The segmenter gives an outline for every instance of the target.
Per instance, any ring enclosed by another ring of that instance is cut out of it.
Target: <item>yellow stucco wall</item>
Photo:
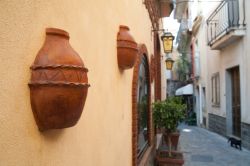
[[[121,72],[118,68],[116,54],[116,36],[120,24],[128,25],[135,39],[139,43],[145,43],[147,47],[149,54],[153,53],[153,39],[151,35],[151,25],[147,11],[141,0],[95,0],[91,1],[83,0],[0,0],[0,7],[0,85],[0,166],[7,166],[91,166],[130,166],[132,161],[131,132],[131,105],[132,69]],[[72,46],[79,54],[82,58],[86,66],[89,70],[88,75],[90,85],[91,84],[82,116],[76,126],[66,129],[41,133],[38,130],[34,120],[30,104],[28,83],[31,75],[30,68],[38,51],[41,47],[45,38],[45,27],[52,27],[64,29],[70,34],[70,42]]]

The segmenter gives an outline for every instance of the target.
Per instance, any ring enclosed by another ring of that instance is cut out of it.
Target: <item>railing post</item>
[[[237,16],[237,27],[241,26],[240,25],[240,21],[239,23],[240,19],[240,14],[239,10],[240,12],[239,8],[240,8],[239,4],[239,0],[237,0],[236,4],[237,2],[236,6],[237,4],[236,8]]]
[[[228,1],[226,2],[228,11],[227,10],[228,22],[228,27],[225,29],[229,29],[227,28],[231,27],[230,14],[230,5],[228,5]]]
[[[242,21],[243,26],[246,26],[245,19],[246,18],[245,13],[245,0],[243,0],[243,15],[244,19],[243,17],[243,23]]]

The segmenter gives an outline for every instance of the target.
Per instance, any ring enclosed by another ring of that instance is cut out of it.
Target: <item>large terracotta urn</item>
[[[88,83],[87,72],[88,71],[80,57],[74,49],[69,45],[69,34],[63,30],[52,28],[46,28],[46,38],[44,44],[38,53],[34,62],[31,67],[32,73],[31,79],[29,84],[30,90],[30,95],[32,110],[37,124],[40,131],[51,129],[60,129],[73,126],[77,123],[82,113],[86,98],[89,85]]]
[[[132,36],[129,32],[129,27],[122,25],[120,25],[118,34],[117,35],[117,52],[118,64],[119,68],[124,69],[129,69],[133,67],[135,63],[138,52],[137,44]]]

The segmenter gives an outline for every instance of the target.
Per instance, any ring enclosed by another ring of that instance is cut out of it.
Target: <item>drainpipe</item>
[[[199,105],[199,110],[200,114],[198,115],[200,115],[199,120],[200,118],[200,125],[199,123],[200,127],[203,123],[203,118],[202,105],[203,104],[202,95],[203,91],[202,93],[202,87],[200,83],[199,85],[199,102],[200,100]]]
[[[195,79],[195,63],[194,59],[195,53],[195,40],[192,40],[191,47],[191,62],[192,68],[191,75],[193,82]]]

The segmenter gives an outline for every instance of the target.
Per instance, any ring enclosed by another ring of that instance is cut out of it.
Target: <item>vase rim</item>
[[[130,30],[128,26],[124,25],[121,25],[118,27],[123,28],[129,30]]]
[[[46,28],[46,34],[49,35],[59,35],[65,37],[69,39],[69,33],[66,31],[61,29],[55,28]]]

